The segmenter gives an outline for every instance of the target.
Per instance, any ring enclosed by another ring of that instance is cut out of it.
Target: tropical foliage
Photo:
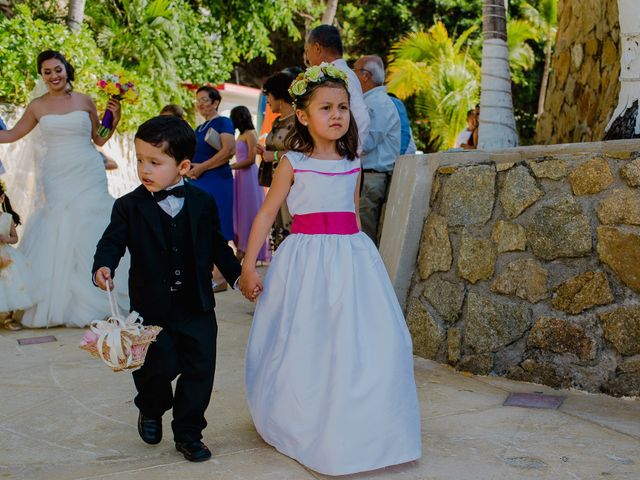
[[[402,99],[415,95],[415,112],[421,118],[428,120],[430,129],[430,148],[439,149],[452,147],[458,134],[466,126],[466,112],[477,103],[479,96],[479,66],[469,54],[466,44],[469,37],[477,27],[472,27],[466,31],[454,42],[443,23],[439,22],[426,32],[417,32],[408,35],[393,46],[390,55],[388,82],[388,89]]]

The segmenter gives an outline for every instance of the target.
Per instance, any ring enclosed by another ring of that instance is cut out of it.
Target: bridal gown
[[[114,199],[109,195],[103,160],[91,141],[91,122],[88,112],[79,110],[63,114],[46,114],[39,119],[39,127],[47,149],[45,156],[39,160],[39,182],[43,198],[27,222],[22,240],[21,247],[31,266],[34,280],[31,293],[36,305],[26,311],[22,320],[23,325],[34,328],[61,325],[76,327],[86,327],[92,320],[101,319],[110,313],[107,294],[93,285],[91,279],[91,269],[96,245],[108,223]],[[115,278],[118,304],[127,312],[129,303],[126,293],[127,281],[127,268],[121,265]]]

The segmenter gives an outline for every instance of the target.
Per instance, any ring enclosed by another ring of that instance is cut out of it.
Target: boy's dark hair
[[[211,101],[214,102],[216,101],[221,102],[221,95],[217,89],[211,86],[207,85],[199,87],[196,93],[199,93],[203,91],[207,93]]]
[[[475,109],[471,109],[467,111],[467,115],[466,118],[468,119],[473,116],[474,116],[476,112]]]
[[[313,138],[309,132],[308,127],[302,124],[296,114],[295,119],[294,128],[290,130],[285,139],[285,147],[288,149],[301,152],[307,154],[311,154],[314,148]],[[353,114],[349,111],[350,120],[348,130],[341,138],[336,141],[336,149],[340,156],[346,156],[349,160],[353,160],[357,157],[358,139],[358,130]],[[307,91],[303,95],[295,97],[296,109],[307,109],[314,92],[319,88],[342,88],[347,94],[347,98],[350,98],[348,90],[344,81],[333,78],[317,84],[310,83]]]
[[[285,72],[278,72],[269,77],[264,84],[262,90],[265,95],[270,94],[277,100],[282,100],[288,103],[292,103],[292,99],[288,91],[289,88],[295,77]]]
[[[307,42],[310,46],[315,43],[319,44],[324,48],[342,56],[343,54],[343,45],[339,31],[335,26],[323,24],[316,27],[310,32],[307,38]]]
[[[2,182],[0,182],[0,195],[4,195],[4,202],[0,206],[0,212],[4,211],[8,213],[13,217],[13,221],[16,225],[20,225],[21,221],[20,222],[20,217],[13,209],[10,201],[7,195]]]
[[[241,134],[248,130],[255,130],[252,119],[251,114],[248,108],[244,106],[237,106],[232,109],[230,113],[230,117],[232,121],[235,128],[238,129]]]
[[[185,159],[192,159],[195,152],[196,137],[194,132],[187,122],[175,116],[169,115],[161,115],[152,118],[140,125],[134,137],[161,149],[165,153],[174,158],[178,164]]]
[[[37,68],[38,74],[41,74],[42,66],[43,63],[48,60],[53,59],[59,60],[63,65],[65,69],[67,76],[67,80],[72,89],[72,83],[75,79],[75,70],[73,66],[67,61],[63,54],[57,51],[53,50],[46,50],[38,54],[37,60]]]

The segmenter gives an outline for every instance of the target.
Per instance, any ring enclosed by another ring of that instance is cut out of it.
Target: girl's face
[[[60,92],[66,90],[67,84],[67,73],[64,64],[58,59],[50,59],[44,61],[41,65],[41,69],[40,73],[49,91],[54,92]]]
[[[327,140],[337,140],[346,134],[349,127],[350,116],[349,101],[347,92],[344,88],[329,86],[324,87],[320,86],[312,94],[309,104],[304,110],[300,109],[296,111],[299,120],[302,124],[307,126],[312,137]]]
[[[209,119],[213,117],[217,111],[219,101],[213,102],[210,98],[208,92],[202,91],[197,93],[196,98],[196,104],[198,111],[204,118]]]

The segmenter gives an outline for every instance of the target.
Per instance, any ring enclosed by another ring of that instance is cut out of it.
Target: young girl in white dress
[[[330,64],[321,64],[300,75],[290,88],[296,107],[296,124],[288,140],[289,151],[283,156],[266,199],[253,224],[243,265],[240,287],[247,298],[258,299],[246,353],[245,380],[250,411],[257,430],[265,441],[306,466],[323,474],[340,475],[371,470],[415,460],[421,456],[420,416],[413,371],[412,344],[404,318],[380,256],[373,243],[360,229],[357,213],[361,166],[356,154],[358,141],[357,128],[350,112],[346,76]],[[293,216],[292,233],[276,252],[263,284],[254,267],[257,254],[267,235],[281,204],[285,199]]]
[[[29,271],[26,259],[19,250],[10,246],[18,242],[18,235],[15,227],[20,224],[20,217],[12,208],[10,201],[6,194],[6,187],[0,180],[0,313],[6,314],[2,325],[9,330],[20,330],[22,326],[12,318],[13,311],[25,309],[31,307],[34,303],[29,293]]]

